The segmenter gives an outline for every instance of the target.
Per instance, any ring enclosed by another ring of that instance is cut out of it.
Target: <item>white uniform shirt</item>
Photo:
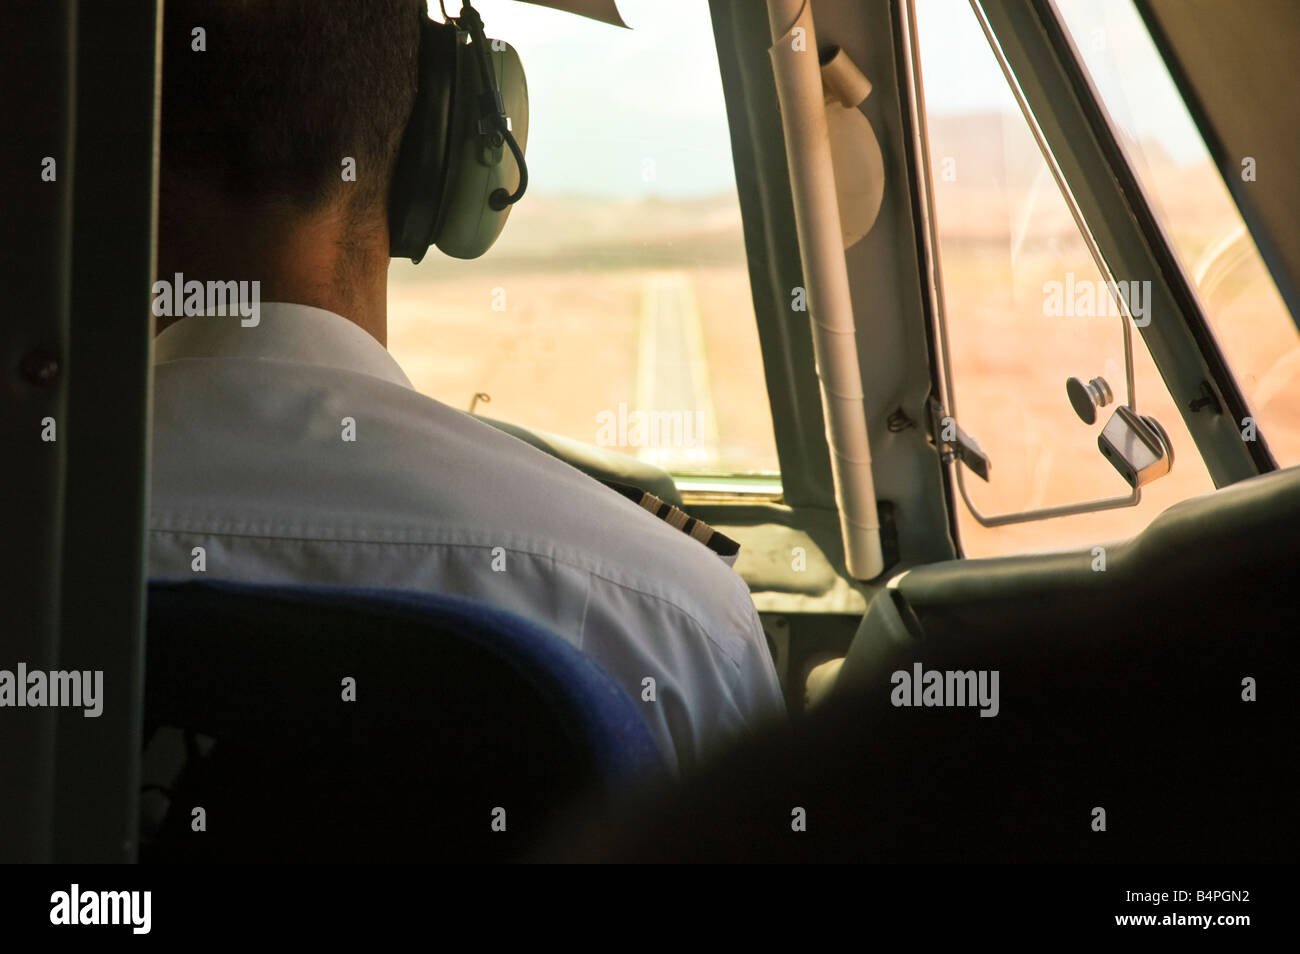
[[[742,580],[710,549],[573,468],[465,414],[417,393],[389,353],[365,331],[334,313],[298,304],[262,303],[260,324],[243,328],[238,317],[192,316],[169,327],[156,338],[150,567],[151,578],[194,578],[192,548],[206,548],[206,578],[253,582],[341,584],[454,594],[494,605],[534,620],[591,655],[623,686],[642,712],[671,767],[686,771],[729,736],[784,712],[780,690],[753,603]],[[643,679],[654,678],[657,702],[643,701]],[[354,421],[355,441],[344,440],[345,418]]]

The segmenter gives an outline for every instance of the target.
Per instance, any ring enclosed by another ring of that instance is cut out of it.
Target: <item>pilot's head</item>
[[[415,96],[422,0],[169,0],[165,6],[158,265],[160,278],[183,272],[187,280],[261,280],[261,299],[299,302],[337,311],[385,341],[385,287],[388,262],[387,195],[401,137]]]

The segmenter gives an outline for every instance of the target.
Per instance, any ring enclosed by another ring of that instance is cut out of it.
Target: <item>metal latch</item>
[[[964,464],[983,480],[988,482],[991,462],[976,440],[961,429],[952,416],[948,415],[938,399],[931,396],[928,403],[931,421],[931,437],[941,452],[941,458],[946,465],[955,459]]]

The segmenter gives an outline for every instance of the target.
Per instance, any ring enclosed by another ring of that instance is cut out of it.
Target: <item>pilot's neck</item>
[[[361,220],[337,208],[303,216],[267,208],[250,209],[231,204],[206,204],[200,213],[190,208],[182,218],[175,213],[160,218],[157,278],[171,280],[176,273],[201,281],[260,280],[261,300],[291,302],[326,309],[350,319],[386,347],[387,340],[386,304],[387,300],[388,235],[382,210]],[[160,319],[155,334],[175,319]]]

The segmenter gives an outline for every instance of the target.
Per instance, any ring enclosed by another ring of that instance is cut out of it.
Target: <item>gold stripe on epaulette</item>
[[[740,544],[679,508],[664,501],[654,494],[627,485],[601,480],[603,484],[627,498],[676,529],[680,530],[720,555],[727,557],[735,556]]]

